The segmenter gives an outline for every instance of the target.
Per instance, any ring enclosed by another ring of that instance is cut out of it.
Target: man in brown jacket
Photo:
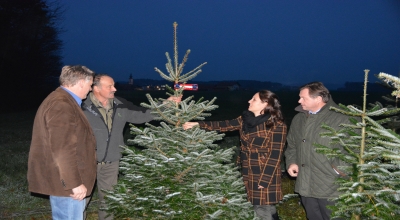
[[[36,114],[33,127],[33,131],[28,162],[28,171],[27,175],[29,186],[29,191],[50,196],[50,200],[53,219],[69,219],[74,220],[83,219],[83,215],[86,203],[85,197],[92,192],[96,177],[96,154],[95,150],[96,142],[90,125],[82,111],[80,106],[82,101],[91,89],[94,73],[88,67],[76,65],[78,66],[63,66],[59,81],[61,86],[51,93],[41,104]]]

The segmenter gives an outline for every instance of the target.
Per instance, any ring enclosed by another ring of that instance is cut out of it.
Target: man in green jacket
[[[116,91],[114,79],[106,74],[95,74],[93,82],[93,88],[92,92],[88,94],[88,98],[82,103],[82,108],[93,130],[96,139],[97,169],[97,184],[100,207],[105,207],[105,203],[104,199],[105,193],[101,190],[112,190],[113,186],[117,184],[122,148],[119,146],[124,146],[123,130],[127,122],[139,124],[151,121],[154,117],[151,113],[150,109],[139,107],[124,99],[114,95]],[[113,215],[108,215],[105,211],[99,210],[98,220],[109,220],[113,219]],[[178,102],[182,101],[180,97],[171,96],[167,100]]]
[[[320,136],[321,132],[325,130],[320,126],[324,123],[335,129],[339,129],[340,124],[348,123],[348,116],[329,110],[331,106],[339,107],[334,103],[328,90],[321,82],[312,82],[300,87],[299,102],[302,105],[295,108],[299,113],[293,118],[287,138],[287,149],[285,153],[287,169],[290,176],[297,177],[294,191],[300,194],[302,203],[306,211],[308,220],[315,220],[330,219],[331,211],[326,206],[335,204],[328,199],[337,197],[339,194],[335,180],[342,174],[337,167],[342,164],[338,158],[328,158],[324,155],[315,151],[314,143],[316,143],[333,148],[339,148],[340,146],[330,144],[330,138]]]

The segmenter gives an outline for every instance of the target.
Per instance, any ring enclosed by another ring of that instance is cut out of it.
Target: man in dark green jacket
[[[308,220],[321,220],[330,219],[331,211],[326,206],[335,204],[327,199],[338,197],[339,193],[335,181],[342,174],[337,167],[342,164],[338,158],[327,158],[326,156],[315,151],[314,142],[328,147],[335,148],[340,146],[332,146],[330,143],[330,138],[319,136],[323,130],[320,126],[324,123],[335,129],[339,129],[340,124],[349,123],[348,116],[329,110],[331,106],[339,107],[334,103],[328,90],[321,82],[313,82],[305,85],[300,88],[299,101],[301,105],[295,109],[300,112],[293,118],[287,138],[287,149],[285,153],[288,174],[296,178],[295,192],[300,194],[302,203],[306,211]]]
[[[117,184],[119,169],[119,163],[121,156],[122,148],[119,146],[124,146],[123,130],[127,122],[138,124],[144,123],[153,120],[154,116],[150,114],[150,109],[136,106],[130,102],[122,98],[114,96],[116,89],[114,86],[114,80],[109,76],[105,74],[97,74],[94,78],[92,91],[82,105],[82,108],[93,130],[97,144],[96,150],[97,158],[97,185],[100,205],[104,208],[104,193],[101,189],[110,190]],[[107,217],[107,212],[99,210],[99,219],[113,219],[112,215]],[[169,97],[168,100],[176,101],[180,102],[180,98],[174,97]]]

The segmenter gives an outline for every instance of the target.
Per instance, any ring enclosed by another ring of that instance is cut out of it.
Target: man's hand
[[[182,125],[184,130],[190,129],[191,128],[197,125],[199,125],[199,123],[197,122],[187,122]]]
[[[299,169],[297,164],[291,164],[288,169],[287,172],[288,170],[289,175],[293,177],[297,177]]]
[[[77,187],[72,189],[73,194],[70,194],[70,198],[71,197],[76,200],[81,200],[85,198],[86,197],[87,189],[82,183],[81,185]]]

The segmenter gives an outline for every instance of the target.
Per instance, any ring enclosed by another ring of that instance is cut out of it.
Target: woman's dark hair
[[[260,99],[263,102],[267,102],[268,104],[266,108],[264,110],[264,114],[268,114],[268,112],[271,116],[272,121],[267,122],[267,124],[268,126],[278,122],[283,122],[284,120],[283,115],[281,111],[281,107],[280,103],[276,94],[268,90],[262,90],[258,92]]]

